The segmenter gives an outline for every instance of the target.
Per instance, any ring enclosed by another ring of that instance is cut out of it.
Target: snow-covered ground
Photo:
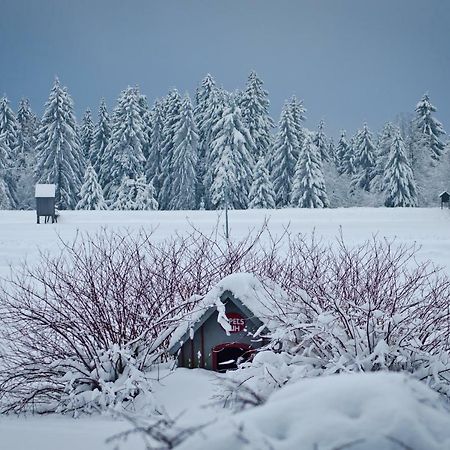
[[[358,243],[376,234],[380,237],[396,238],[399,243],[416,243],[420,245],[419,258],[428,259],[450,271],[450,210],[422,209],[349,208],[321,210],[289,209],[270,211],[255,210],[249,211],[230,211],[231,236],[238,238],[245,236],[249,230],[258,229],[267,218],[272,232],[280,235],[288,224],[292,232],[309,233],[313,231],[327,241],[334,240],[342,228],[344,239],[350,243]],[[35,212],[13,211],[0,211],[0,276],[5,276],[26,258],[30,262],[36,262],[40,250],[56,251],[58,247],[58,237],[65,241],[72,241],[78,232],[99,232],[104,228],[134,231],[144,228],[148,230],[155,229],[155,239],[163,239],[177,232],[182,233],[194,226],[205,232],[212,230],[218,222],[223,228],[224,216],[219,212],[197,211],[92,211],[63,211],[58,224],[35,224]],[[113,447],[104,443],[106,438],[129,427],[128,423],[114,421],[105,417],[74,419],[63,417],[0,418],[0,448],[7,450],[46,450],[67,449],[101,450]],[[218,386],[216,374],[200,370],[179,369],[169,376],[163,372],[155,394],[157,399],[173,418],[181,413],[180,423],[189,424],[192,417],[208,420],[216,416],[217,406],[211,406]],[[122,450],[140,450],[139,440],[131,440],[120,446]]]

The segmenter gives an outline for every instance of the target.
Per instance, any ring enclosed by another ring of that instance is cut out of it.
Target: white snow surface
[[[230,449],[287,450],[297,449],[306,450],[328,450],[350,448],[354,450],[396,450],[400,449],[429,450],[442,450],[450,448],[450,415],[438,401],[438,396],[425,385],[403,374],[377,372],[379,373],[336,375],[301,380],[274,393],[264,405],[222,419],[192,436],[177,448],[181,450],[226,450]]]
[[[314,436],[323,444],[318,450],[331,449],[332,438],[343,439],[351,433],[354,439],[360,430],[374,431],[374,438],[382,439],[380,432],[394,432],[415,450],[450,449],[449,433],[450,427],[449,419],[437,405],[436,397],[422,385],[401,375],[376,374],[372,375],[341,375],[318,379],[302,380],[275,393],[264,406],[234,416],[219,418],[215,428],[224,441],[208,447],[213,434],[206,431],[192,438],[182,448],[248,448],[263,449],[268,447],[261,439],[278,439],[276,449],[292,448],[311,449]],[[231,237],[238,239],[259,228],[266,218],[272,236],[279,236],[288,224],[292,232],[309,234],[313,231],[325,242],[333,242],[342,229],[344,240],[350,244],[358,244],[376,234],[381,238],[395,239],[400,244],[419,244],[418,260],[430,260],[450,271],[450,210],[437,208],[349,208],[320,210],[297,209],[229,211]],[[35,211],[0,211],[0,277],[8,276],[10,270],[15,271],[25,259],[32,264],[39,263],[39,251],[58,252],[61,246],[59,239],[71,243],[79,232],[95,233],[107,229],[135,232],[143,228],[148,231],[154,229],[153,239],[159,240],[192,230],[191,225],[208,234],[218,224],[223,231],[224,218],[222,212],[206,211],[62,211],[58,224],[35,224]],[[105,417],[73,419],[66,417],[52,416],[24,418],[0,417],[0,449],[11,450],[101,450],[113,448],[103,443],[106,437],[128,428],[128,424]],[[179,369],[162,380],[154,394],[171,416],[184,412],[179,420],[191,423],[218,418],[217,411],[210,408],[216,389],[220,389],[217,375],[207,371]],[[250,447],[243,441],[233,446],[235,424],[244,423],[250,439],[259,444]],[[389,449],[389,442],[380,441],[370,448],[353,445],[352,449]],[[142,448],[131,440],[120,446],[121,450],[138,450]],[[251,432],[262,434],[253,438]]]

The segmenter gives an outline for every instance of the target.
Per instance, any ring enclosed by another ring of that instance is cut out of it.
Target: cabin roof
[[[56,185],[54,184],[36,184],[35,189],[35,197],[38,198],[54,198],[55,196],[56,189]]]
[[[169,346],[169,351],[173,354],[189,339],[214,312],[218,311],[219,315],[218,320],[219,324],[226,329],[226,320],[223,316],[224,310],[223,306],[226,301],[230,301],[245,314],[247,318],[264,331],[275,329],[278,322],[276,318],[277,314],[285,310],[282,306],[287,299],[287,294],[276,284],[267,280],[262,282],[255,275],[247,273],[235,273],[224,278],[203,297],[191,313],[185,317],[182,322],[174,331]]]

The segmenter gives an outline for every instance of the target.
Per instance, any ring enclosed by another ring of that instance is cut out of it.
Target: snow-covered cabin
[[[55,206],[55,202],[56,184],[36,184],[35,190],[37,221],[38,225],[40,222],[40,217],[43,216],[45,217],[45,224],[50,218],[53,224],[57,220]]]
[[[276,322],[275,317],[279,309],[279,302],[285,298],[285,293],[272,283],[263,283],[254,275],[246,273],[237,273],[228,276],[223,279],[207,294],[200,300],[197,306],[173,333],[169,346],[170,353],[178,358],[178,367],[201,368],[220,371],[235,368],[238,358],[249,358],[253,351],[266,343],[265,335],[273,329]]]

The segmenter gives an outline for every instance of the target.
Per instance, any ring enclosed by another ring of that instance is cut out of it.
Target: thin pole
[[[228,188],[226,187],[224,191],[225,209],[225,236],[228,241],[229,238],[229,229],[228,210]]]

